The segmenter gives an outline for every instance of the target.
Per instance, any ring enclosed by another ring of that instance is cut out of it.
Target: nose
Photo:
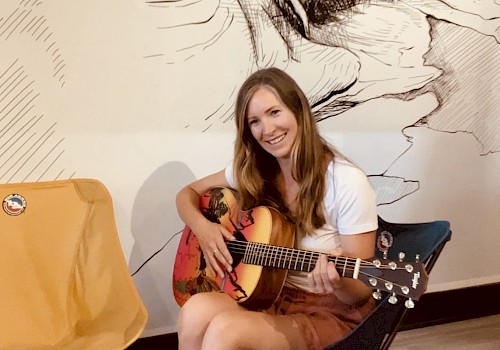
[[[275,126],[271,118],[263,118],[262,121],[263,131],[264,135],[272,135],[275,129]]]

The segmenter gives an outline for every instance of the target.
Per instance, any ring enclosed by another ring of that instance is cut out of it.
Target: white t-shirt
[[[375,194],[365,174],[357,167],[342,159],[336,159],[328,165],[326,177],[326,191],[323,203],[324,203],[326,223],[320,228],[315,231],[313,235],[297,235],[295,248],[325,253],[330,253],[340,245],[339,234],[351,235],[376,230],[378,226]],[[286,282],[287,285],[305,290],[310,291],[306,272],[289,271]],[[232,163],[225,170],[226,179],[231,187],[236,188]]]

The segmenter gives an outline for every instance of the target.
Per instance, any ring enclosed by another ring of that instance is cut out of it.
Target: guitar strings
[[[287,262],[289,269],[291,264],[295,260],[299,259],[303,260],[307,258],[310,262],[304,263],[295,262],[295,268],[298,264],[302,266],[305,264],[310,268],[315,265],[316,261],[322,253],[285,247],[256,242],[251,242],[236,240],[228,241],[229,246],[234,253],[244,255],[253,255],[258,258],[267,260],[268,266],[277,267],[268,262],[273,259],[260,254],[264,253],[278,258],[278,269],[280,266],[284,268]],[[336,261],[339,259],[345,262],[338,265],[337,268],[344,268],[344,274],[346,269],[355,270],[357,259],[348,257],[328,255],[329,258],[334,257]],[[391,289],[395,286],[402,290],[403,285],[394,282],[387,279],[372,275],[360,269],[359,274],[368,277],[374,277],[376,280],[385,284],[389,283],[393,286]],[[378,269],[383,268],[393,270],[398,269],[402,270],[405,268],[399,267],[394,268],[388,265],[383,264],[379,266],[366,260],[360,259],[360,267],[374,267]],[[308,269],[305,271],[312,271]]]
[[[280,268],[284,268],[288,265],[289,270],[293,264],[296,270],[305,271],[311,271],[319,257],[322,253],[280,246],[272,245],[266,243],[252,242],[237,240],[228,241],[228,246],[232,252],[246,256],[251,256],[255,259],[244,263],[255,264],[258,259],[257,265],[262,265]],[[403,267],[393,267],[383,264],[377,265],[377,264],[361,259],[358,273],[368,278],[375,278],[378,282],[383,283],[383,289],[392,292],[394,287],[398,288],[402,291],[404,286],[398,283],[365,272],[362,268],[373,268],[391,270],[403,270]],[[350,272],[356,268],[357,259],[348,257],[340,256],[328,255],[329,260],[335,260],[336,268],[343,269],[344,276],[346,269]],[[302,269],[297,269],[297,265],[302,267]],[[386,286],[390,282],[391,288]],[[375,284],[372,288],[378,288]],[[306,264],[307,270],[303,269]],[[302,263],[297,261],[302,259]],[[276,267],[276,258],[278,262]]]
[[[287,261],[290,259],[292,260],[301,259],[307,259],[316,261],[322,253],[279,246],[271,245],[263,243],[242,241],[240,240],[228,241],[228,245],[234,248],[233,251],[238,254],[245,255],[251,255],[258,258],[270,260],[272,257]],[[357,259],[349,257],[330,255],[327,254],[329,259],[334,260],[340,260],[340,264],[352,268],[356,267]],[[395,270],[388,265],[382,264],[378,266],[372,262],[360,259],[360,266],[365,267],[373,267]],[[271,257],[258,254],[261,253],[265,253],[272,256]],[[402,266],[395,269],[404,270]]]

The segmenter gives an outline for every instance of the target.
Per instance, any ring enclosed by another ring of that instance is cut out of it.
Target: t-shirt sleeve
[[[376,203],[376,195],[368,180],[367,176],[358,168],[353,166],[343,166],[336,176],[335,181],[337,181],[336,192],[336,199],[338,207],[337,226],[340,234],[354,234],[372,231],[377,229],[378,225],[378,221]]]
[[[225,176],[228,183],[231,188],[236,188],[236,183],[234,177],[233,161],[231,161],[225,169]]]

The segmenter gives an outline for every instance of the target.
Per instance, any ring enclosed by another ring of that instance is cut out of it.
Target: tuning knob
[[[398,300],[395,293],[393,293],[389,298],[389,303],[393,304],[393,305],[397,303],[398,301]]]
[[[415,306],[415,304],[411,298],[409,300],[408,298],[405,302],[405,304],[406,308],[411,309],[413,309]]]
[[[373,298],[376,300],[380,300],[382,299],[382,295],[380,291],[381,290],[376,290],[376,291],[372,293]]]

